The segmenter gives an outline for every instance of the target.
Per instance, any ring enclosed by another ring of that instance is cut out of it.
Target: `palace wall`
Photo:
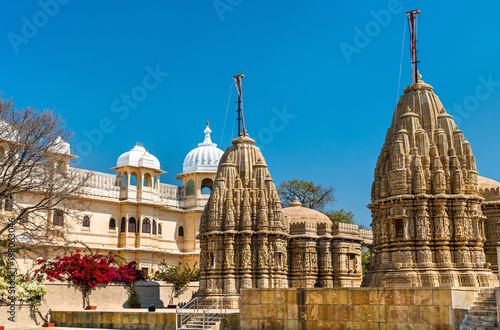
[[[175,291],[173,285],[163,282],[148,281],[144,282],[137,282],[135,287],[142,300],[141,308],[146,308],[153,303],[158,308],[165,308],[169,305],[189,302],[198,290],[199,286],[199,282],[194,282],[190,283],[185,291],[183,291],[179,297],[175,297]],[[46,285],[51,293],[47,294],[39,309],[44,316],[49,310],[56,311],[83,311],[83,302],[81,292],[74,287],[61,282],[47,282]],[[101,285],[93,290],[90,296],[90,303],[97,306],[97,311],[115,311],[130,307],[128,301],[128,289],[125,285],[117,284]],[[35,322],[30,312],[29,304],[18,304],[16,307],[16,322],[13,323],[7,319],[10,315],[8,314],[9,306],[4,305],[0,305],[0,325],[6,326],[6,329],[24,328],[40,324]],[[132,311],[130,308],[123,311]],[[38,323],[41,319],[37,316]]]

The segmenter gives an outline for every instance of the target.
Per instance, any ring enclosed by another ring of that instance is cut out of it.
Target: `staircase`
[[[232,298],[237,297],[240,299],[240,294],[225,294],[214,303],[207,308],[203,308],[203,305],[207,302],[197,297],[193,298],[192,300],[182,307],[176,309],[176,330],[193,330],[197,329],[210,330],[217,330],[221,328],[222,322],[224,319],[224,315],[227,314],[227,306],[231,304],[232,300],[228,301],[228,297]],[[237,306],[241,305],[240,301]]]
[[[205,328],[203,325],[203,314],[197,314],[193,316],[192,316],[190,320],[179,329],[182,330],[193,330],[197,329],[208,330],[217,330],[220,328],[221,322],[220,318],[217,318],[210,321],[205,321]]]
[[[497,309],[495,291],[493,288],[483,288],[475,299],[472,305],[461,324],[460,329],[463,330],[498,329],[497,324]]]

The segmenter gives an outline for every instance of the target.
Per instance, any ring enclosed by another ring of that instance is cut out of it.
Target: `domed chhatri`
[[[49,149],[52,152],[59,154],[71,155],[71,151],[70,144],[62,139],[59,135],[50,146]]]
[[[312,287],[319,282],[322,287],[347,287],[360,286],[362,281],[361,258],[361,246],[371,244],[367,231],[360,230],[358,226],[352,224],[334,223],[324,214],[316,210],[305,207],[295,198],[289,207],[281,209],[289,226],[290,237],[288,244],[288,252],[290,256],[289,287]]]
[[[138,143],[134,148],[127,152],[122,154],[117,161],[117,167],[129,166],[151,168],[151,169],[160,170],[160,163],[158,159],[153,155],[148,152],[142,145],[143,144]]]
[[[283,214],[288,217],[291,225],[298,222],[329,223],[331,224],[331,220],[324,214],[318,211],[306,207],[302,207],[302,205],[296,197],[295,200],[289,204],[289,207],[282,209]]]
[[[209,123],[207,121],[206,127],[204,131],[205,135],[204,141],[198,144],[198,147],[190,151],[185,158],[183,165],[183,173],[202,172],[216,172],[220,159],[224,153],[221,149],[217,148],[217,144],[212,143],[210,135],[212,131],[209,127]]]

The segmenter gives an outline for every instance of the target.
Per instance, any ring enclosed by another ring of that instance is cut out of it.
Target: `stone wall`
[[[117,312],[95,311],[63,312],[53,312],[53,320],[57,326],[66,327],[93,328],[143,330],[175,330],[176,315],[174,310],[168,313],[162,311],[150,312],[143,310]],[[219,328],[227,330],[234,330],[239,329],[239,313],[233,313],[224,314],[224,324]]]
[[[458,329],[461,321],[480,288],[474,288],[331,288],[311,289],[292,288],[288,289],[242,289],[241,329],[380,329],[393,328],[432,329]]]
[[[136,282],[136,290],[140,295],[143,309],[153,304],[158,308],[165,308],[170,304],[181,304],[189,302],[192,298],[194,293],[198,292],[199,282],[190,283],[188,287],[179,297],[175,297],[173,285],[163,282],[147,281],[149,282]],[[45,284],[51,293],[46,296],[44,301],[40,307],[41,314],[46,315],[49,310],[56,311],[83,311],[83,302],[81,293],[72,286],[62,283],[53,282]],[[129,308],[127,286],[116,284],[109,284],[111,285],[101,286],[92,291],[90,298],[91,305],[96,305],[98,311],[109,310],[120,310],[124,308]],[[24,304],[16,306],[16,321],[14,324],[8,320],[8,306],[0,306],[0,325],[8,326],[7,329],[21,327],[32,326],[36,324],[34,315],[31,315],[29,305]],[[36,320],[41,321],[37,315]]]

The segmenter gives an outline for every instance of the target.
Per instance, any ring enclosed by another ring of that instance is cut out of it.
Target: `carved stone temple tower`
[[[374,239],[372,269],[363,282],[363,286],[407,286],[420,287],[455,286],[498,286],[498,281],[486,264],[483,246],[485,239],[485,217],[481,210],[482,198],[479,194],[475,159],[472,153],[471,146],[441,103],[431,86],[423,82],[418,74],[418,80],[406,88],[398,103],[375,169],[372,191],[372,203],[368,206],[372,212],[372,225]]]
[[[201,249],[200,262],[201,277],[199,294],[211,300],[217,299],[224,294],[238,293],[240,288],[266,288],[287,287],[287,243],[288,231],[282,211],[279,197],[260,149],[254,146],[255,141],[246,135],[239,135],[226,150],[220,161],[212,192],[201,219],[199,236]]]

